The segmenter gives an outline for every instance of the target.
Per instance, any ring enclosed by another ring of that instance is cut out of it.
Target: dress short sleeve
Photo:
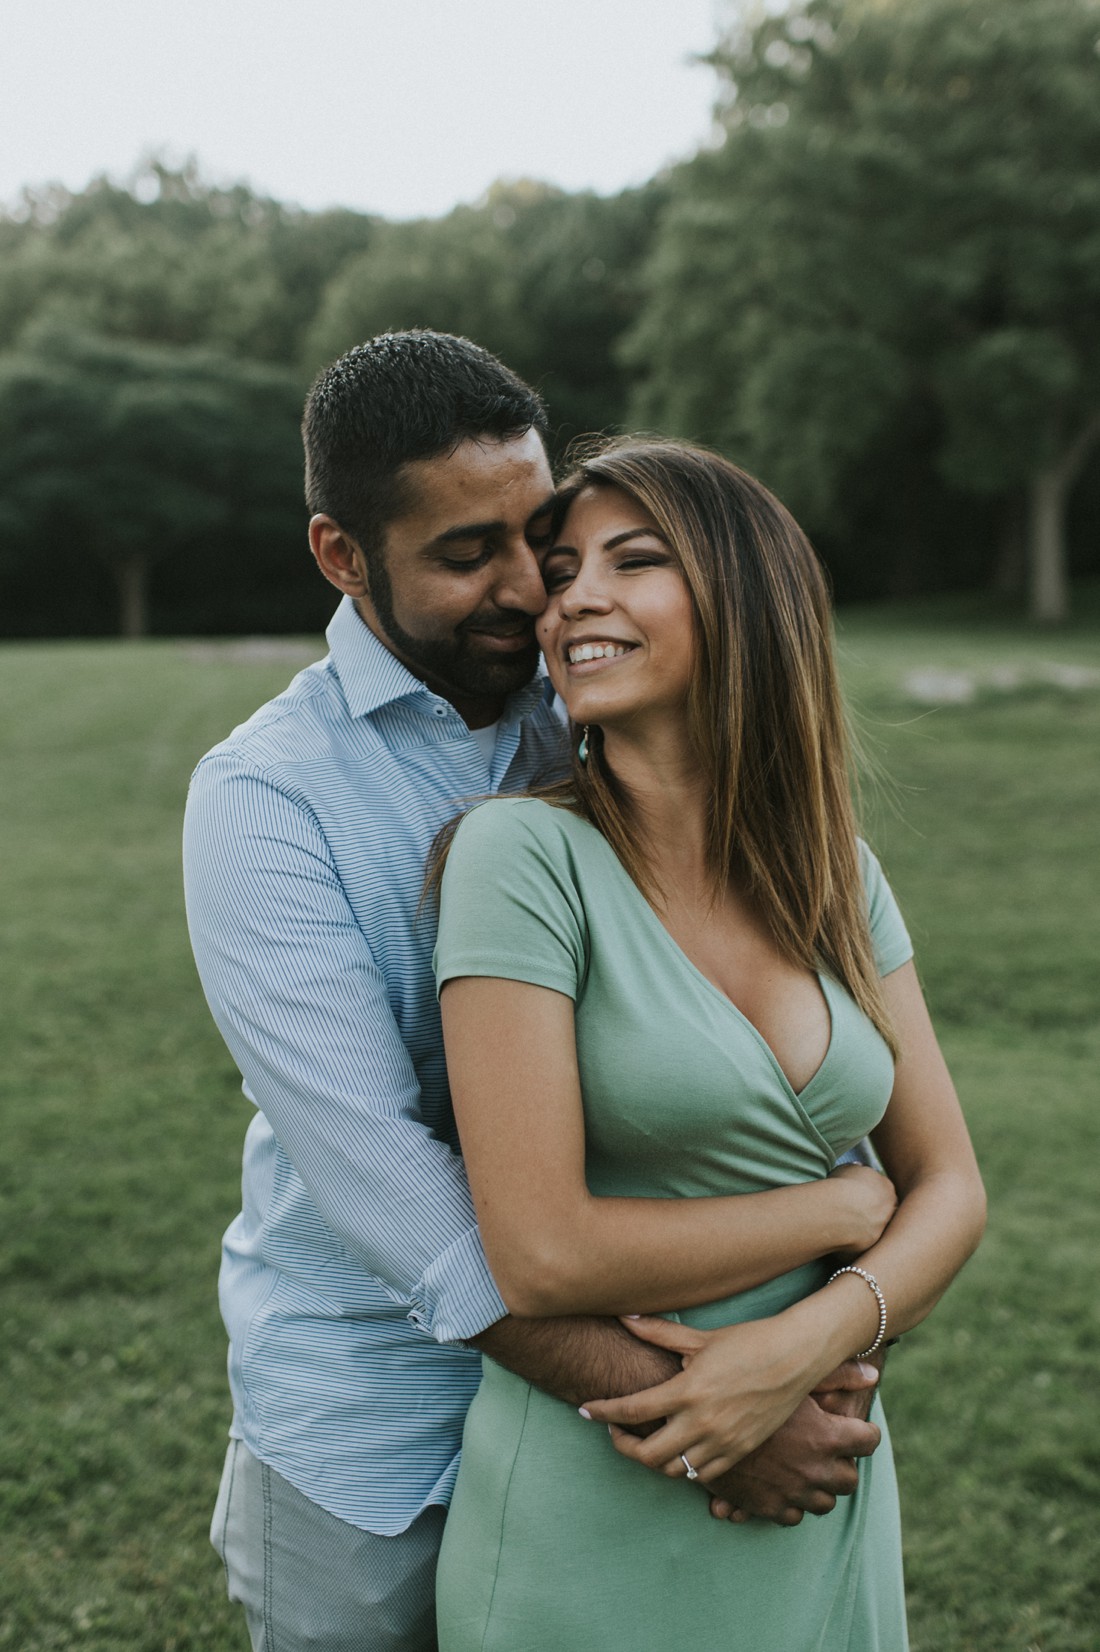
[[[899,968],[913,957],[913,946],[896,901],[878,860],[864,841],[858,840],[859,862],[869,909],[869,926],[878,972],[884,976]]]
[[[563,811],[533,799],[494,799],[473,809],[460,824],[450,850],[442,883],[437,943],[433,959],[438,990],[452,977],[471,976],[511,979],[549,988],[576,999],[587,965],[587,929],[583,905],[574,875],[570,840]]]

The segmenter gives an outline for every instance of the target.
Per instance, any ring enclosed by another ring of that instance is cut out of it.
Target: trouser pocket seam
[[[231,1443],[230,1460],[228,1470],[228,1483],[226,1489],[225,1507],[221,1533],[220,1556],[225,1574],[227,1594],[231,1594],[230,1575],[228,1557],[228,1534],[240,1442],[234,1439]]]
[[[272,1551],[273,1498],[270,1466],[264,1462],[261,1475],[263,1498],[263,1614],[265,1637],[265,1652],[276,1652],[273,1619],[273,1574]]]

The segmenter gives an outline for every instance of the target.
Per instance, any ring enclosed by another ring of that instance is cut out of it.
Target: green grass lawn
[[[228,1422],[223,1335],[214,1298],[220,1232],[237,1208],[240,1150],[249,1110],[201,998],[187,949],[178,876],[179,823],[188,772],[200,753],[290,677],[295,660],[216,646],[167,643],[13,646],[0,649],[0,740],[2,744],[0,1025],[3,1152],[0,1156],[0,1360],[5,1388],[0,1447],[0,1648],[23,1652],[86,1647],[91,1652],[242,1652],[246,1642],[205,1537]],[[892,1354],[886,1389],[902,1485],[914,1652],[1096,1652],[1100,1619],[1100,1430],[1096,1402],[1100,1348],[1098,1142],[1100,1134],[1100,978],[1097,893],[1100,745],[1100,625],[1093,619],[1053,638],[1009,626],[984,609],[934,608],[844,615],[841,654],[866,744],[894,781],[870,811],[869,827],[909,919],[930,998],[969,1116],[992,1194],[988,1240],[936,1315]]]

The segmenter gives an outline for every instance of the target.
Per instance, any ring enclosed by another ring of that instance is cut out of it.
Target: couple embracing
[[[876,1388],[884,1344],[925,1317],[978,1241],[982,1190],[956,1099],[926,1014],[903,921],[875,858],[855,834],[825,581],[809,544],[784,508],[754,479],[707,451],[646,438],[603,444],[554,490],[539,397],[467,340],[422,331],[375,338],[320,374],[304,420],[311,549],[342,599],[328,632],[330,652],[203,759],[193,780],[184,835],[189,921],[205,992],[256,1110],[246,1136],[242,1211],[225,1235],[221,1281],[235,1417],[212,1532],[257,1652],[649,1652],[683,1635],[704,1652],[896,1652],[906,1644],[896,1483]],[[887,1173],[838,1160],[870,1133]]]

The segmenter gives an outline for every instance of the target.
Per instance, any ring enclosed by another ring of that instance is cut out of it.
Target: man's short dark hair
[[[320,372],[307,397],[302,429],[306,458],[305,488],[308,510],[330,516],[359,543],[368,559],[380,553],[386,526],[406,505],[401,466],[451,453],[466,438],[515,439],[533,427],[545,437],[547,414],[540,397],[492,354],[465,338],[423,330],[382,334],[351,350]]]

